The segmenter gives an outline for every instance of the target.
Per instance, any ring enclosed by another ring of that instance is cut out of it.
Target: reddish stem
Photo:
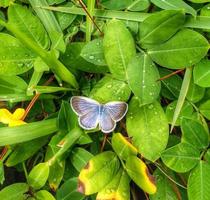
[[[178,70],[167,75],[157,80],[160,81],[161,81],[171,77],[172,76],[181,72],[185,70],[183,69],[179,69],[181,70]]]

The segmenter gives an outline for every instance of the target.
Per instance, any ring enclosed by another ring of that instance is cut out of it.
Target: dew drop
[[[92,55],[88,57],[90,58],[88,59],[93,60],[94,58],[94,56]]]

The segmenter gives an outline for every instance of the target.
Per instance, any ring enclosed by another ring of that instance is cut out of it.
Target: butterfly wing
[[[100,128],[103,133],[108,133],[112,132],[115,128],[116,127],[116,123],[112,118],[110,114],[106,108],[104,108],[106,107],[102,105],[101,108],[99,123]]]
[[[111,102],[104,105],[105,109],[110,115],[112,119],[116,122],[120,121],[126,114],[128,109],[128,107],[127,103],[123,102],[119,102],[115,101],[117,102]]]
[[[71,98],[70,103],[73,110],[79,117],[78,121],[79,121],[80,126],[84,129],[89,130],[96,128],[98,124],[99,120],[99,116],[100,104],[96,101],[86,97],[75,96]]]

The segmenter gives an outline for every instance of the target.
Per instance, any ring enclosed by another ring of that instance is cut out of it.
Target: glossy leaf
[[[149,8],[150,4],[149,0],[133,0],[133,1],[127,8],[128,10],[133,11],[141,11],[145,10]]]
[[[151,0],[151,2],[160,8],[168,10],[183,10],[187,13],[192,14],[190,15],[196,16],[196,10],[192,7],[186,3],[182,0],[172,0],[168,1],[162,0]]]
[[[34,140],[17,145],[14,150],[10,155],[5,164],[6,164],[7,168],[8,167],[14,166],[26,160],[32,156],[39,150],[48,142],[48,138],[46,137],[40,140],[39,138]]]
[[[172,100],[176,100],[178,98],[182,83],[182,79],[181,77],[177,75],[174,75],[169,78],[164,78],[166,79],[161,80],[161,92],[162,96],[168,99]],[[163,68],[159,68],[159,72],[161,77],[162,78],[172,73],[174,71]]]
[[[57,131],[56,120],[54,119],[47,119],[49,120],[45,120],[37,122],[30,123],[15,127],[6,127],[0,128],[0,146],[2,146],[10,144],[14,144],[23,142],[28,141],[51,134],[56,131]]]
[[[154,175],[155,179],[156,179],[157,191],[155,194],[151,195],[150,194],[150,199],[153,200],[158,200],[163,199],[167,200],[168,199],[173,200],[177,200],[177,195],[174,188],[175,187],[173,183],[158,169],[156,169],[153,175]]]
[[[14,75],[21,74],[31,69],[33,65],[32,65],[34,60],[35,60],[36,55],[32,52],[23,46],[17,39],[12,36],[8,34],[2,33],[0,33],[0,41],[1,45],[0,52],[0,74],[3,75],[3,74],[9,76]]]
[[[86,60],[91,63],[96,64],[94,65],[105,66],[107,65],[104,57],[103,46],[103,40],[101,39],[95,39],[86,44],[83,48],[80,55]]]
[[[206,59],[201,60],[199,63],[198,62],[195,66],[193,72],[193,76],[195,84],[196,84],[202,87],[210,87],[210,61]]]
[[[182,85],[179,96],[177,102],[173,117],[171,125],[171,129],[170,132],[172,131],[178,118],[180,114],[186,98],[188,91],[191,80],[192,75],[192,71],[191,68],[187,68],[186,70],[182,84]]]
[[[199,106],[199,110],[204,117],[208,119],[210,119],[210,100],[208,100],[204,102]]]
[[[0,79],[0,99],[3,100],[7,101],[15,99],[19,99],[22,95],[22,97],[26,97],[27,84],[26,83],[23,79],[17,76],[1,76]]]
[[[115,133],[117,134],[113,134],[112,139],[112,147],[116,153],[121,159],[125,160],[131,155],[137,155],[138,151],[137,151],[136,147],[135,147],[130,143],[128,139],[127,139],[120,133]]]
[[[168,140],[169,133],[168,122],[166,118],[165,114],[162,108],[158,102],[155,102],[152,104],[141,106],[137,98],[132,98],[129,104],[129,111],[128,111],[126,123],[128,134],[132,139],[134,145],[142,155],[144,157],[152,161],[154,161],[159,158],[161,153],[165,148],[167,144]]]
[[[29,186],[25,183],[16,183],[12,184],[4,188],[0,191],[0,199],[11,200],[15,200],[13,199],[19,200],[23,200],[25,196],[24,193],[25,193],[29,190]]]
[[[4,168],[2,160],[0,163],[0,185],[2,185],[5,179],[4,172]]]
[[[84,149],[79,147],[75,148],[74,148],[71,153],[71,160],[72,164],[77,170],[79,172],[85,167],[90,159],[93,158],[93,155]]]
[[[140,159],[135,156],[130,156],[126,161],[126,170],[128,174],[135,183],[146,192],[149,194],[153,194],[155,193],[157,189],[155,183],[154,177],[150,174],[148,169],[145,163]]]
[[[99,154],[91,159],[86,166],[87,167],[84,167],[80,173],[79,178],[79,182],[78,191],[85,194],[86,195],[92,194],[100,191],[109,183],[116,174],[119,169],[119,161],[115,154],[111,151],[107,151],[100,154]]]
[[[48,6],[48,4],[47,0],[29,0],[30,3],[47,31],[52,43],[52,44],[51,48],[54,49],[64,52],[66,47],[65,43],[64,42],[62,30],[52,11],[42,9],[41,6]]]
[[[101,0],[100,4],[101,3],[103,7],[114,10],[120,10],[125,8],[132,3],[132,0],[123,0],[125,1],[118,0],[108,0],[110,1],[105,0]]]
[[[127,69],[128,83],[132,91],[136,97],[138,97],[141,104],[142,105],[148,104],[153,102],[158,98],[160,90],[160,82],[156,81],[160,78],[157,68],[149,56],[145,54],[141,54],[133,58],[130,62]]]
[[[139,41],[143,46],[146,44],[160,44],[166,41],[174,35],[182,26],[184,22],[185,18],[184,13],[181,11],[165,10],[167,11],[162,11],[151,15],[151,16],[147,18],[140,24],[139,33]]]
[[[15,4],[11,6],[10,5],[8,13],[9,21],[9,22],[14,28],[19,30],[20,32],[24,32],[25,35],[29,38],[33,40],[40,46],[43,48],[48,48],[49,44],[49,41],[48,36],[43,26],[37,17],[33,15],[31,11],[25,7],[22,6],[18,4]]]
[[[179,115],[175,123],[175,126],[179,126],[182,118],[185,117],[191,117],[193,112],[193,108],[191,104],[189,102],[185,101],[182,107]],[[169,123],[171,124],[172,122],[173,117],[174,113],[177,103],[177,101],[173,101],[173,102],[169,104],[166,108],[166,115]]]
[[[209,48],[209,44],[205,37],[200,34],[199,33],[189,29],[183,29],[180,31],[173,37],[166,42],[162,44],[148,50],[148,53],[152,58],[155,62],[162,66],[173,69],[179,69],[191,66],[199,62],[207,53]]]
[[[42,190],[38,191],[35,195],[37,200],[55,200],[55,199],[51,193],[45,190]]]
[[[197,165],[200,159],[200,154],[199,150],[195,149],[192,145],[185,143],[181,143],[179,144],[167,149],[162,153],[161,158],[166,166],[175,171],[178,172],[182,173],[183,172],[187,172],[193,168]]]
[[[28,177],[27,181],[30,186],[35,189],[39,189],[43,187],[45,184],[48,178],[49,174],[49,165],[46,161],[45,163],[40,163],[33,168],[29,174]]]
[[[96,200],[105,200],[109,199],[122,200],[126,200],[130,199],[130,191],[129,187],[130,179],[126,172],[122,169],[120,169],[116,175],[113,178],[110,183],[103,188],[97,195]]]
[[[210,175],[209,173],[210,167],[209,163],[208,163],[204,161],[200,161],[196,167],[194,168],[190,174],[188,181],[188,186],[187,184],[188,190],[188,196],[189,200],[201,200],[199,199],[207,200],[210,198],[210,194],[208,190],[209,186],[209,181]]]
[[[208,146],[209,142],[209,134],[205,129],[203,125],[201,125],[198,121],[190,119],[184,118],[183,118],[181,122],[182,136],[182,142],[185,142],[189,144],[194,145],[192,146],[198,149],[201,150],[205,149]]]
[[[64,54],[61,54],[61,60],[67,67],[71,67],[71,68],[87,72],[98,73],[104,73],[108,71],[108,68],[105,66],[101,66],[95,65],[86,61],[81,55],[82,50],[85,46],[85,43],[79,42],[74,42],[68,45],[67,44],[66,50]]]
[[[127,83],[113,78],[110,76],[106,76],[100,80],[94,87],[91,91],[90,93],[90,97],[94,99],[99,101],[101,103],[106,103],[110,101],[125,101],[125,102],[129,99],[130,95],[131,92]]]
[[[188,91],[186,98],[191,102],[195,103],[200,101],[204,96],[205,92],[205,88],[203,88],[197,85],[193,82],[193,79],[191,79],[191,80]]]
[[[134,40],[131,34],[124,24],[124,23],[118,20],[114,19],[107,24],[107,26],[105,32],[103,44],[104,48],[104,56],[111,73],[112,73],[113,77],[123,80],[127,80],[128,79],[127,72],[127,67],[131,59],[136,53]]]
[[[63,160],[59,160],[57,159],[54,163],[50,165],[50,169],[48,179],[49,185],[52,190],[55,191],[57,190],[63,178],[65,169],[65,163],[66,163],[64,159]],[[59,145],[58,145],[61,140],[62,140],[65,135],[66,134],[62,133],[58,132],[56,135],[51,138],[51,140],[48,145],[45,156],[45,161],[47,161],[53,157],[60,149]]]
[[[59,200],[80,200],[84,199],[84,195],[83,195],[77,191],[78,181],[79,180],[75,177],[73,178],[72,178],[64,182],[64,183],[58,190],[56,194],[56,199]]]

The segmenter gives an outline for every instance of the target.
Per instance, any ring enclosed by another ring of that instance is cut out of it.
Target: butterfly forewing
[[[102,105],[101,108],[100,116],[99,125],[102,132],[107,133],[111,132],[115,129],[116,125],[116,123],[112,118],[110,114],[106,108],[104,108],[106,107]]]
[[[117,122],[121,120],[125,115],[128,109],[128,107],[127,103],[123,102],[112,102],[105,104],[105,108],[111,116],[113,120]]]
[[[96,101],[89,98],[77,96],[73,96],[75,97],[72,97],[70,102],[71,104],[71,106],[75,113],[80,116],[84,115],[90,112],[94,112],[98,114],[99,114],[99,108],[100,104]]]
[[[84,97],[74,96],[76,97],[72,97],[70,103],[71,101],[71,106],[73,110],[79,117],[79,119],[78,120],[81,127],[87,130],[90,130],[96,128],[98,124],[100,115],[99,113],[100,109],[100,105],[98,102],[88,98]]]

